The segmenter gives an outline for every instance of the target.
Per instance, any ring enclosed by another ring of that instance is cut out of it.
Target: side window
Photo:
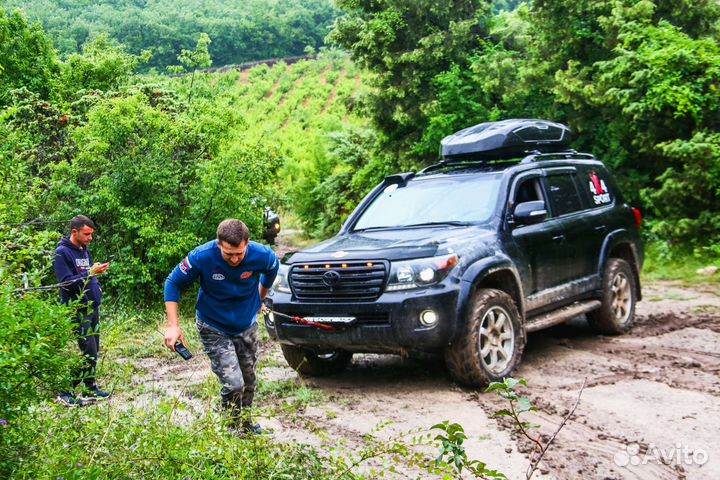
[[[515,197],[512,204],[515,206],[520,203],[532,201],[544,200],[542,194],[542,190],[538,180],[538,178],[531,178],[522,181],[517,188],[515,193]]]
[[[557,175],[549,175],[545,180],[548,192],[555,216],[559,216],[582,210],[583,208],[581,200],[579,196],[573,174],[559,174]]]
[[[591,170],[583,174],[587,176],[583,180],[583,189],[585,189],[587,193],[591,207],[594,208],[601,207],[612,203],[613,199],[604,179],[602,171]]]

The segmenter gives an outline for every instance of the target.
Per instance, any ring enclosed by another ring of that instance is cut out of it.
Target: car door
[[[586,268],[587,274],[597,274],[599,270],[599,261],[605,238],[613,231],[618,228],[617,221],[613,212],[616,200],[608,172],[601,166],[582,166],[578,168],[579,189],[584,201],[588,207],[583,216],[589,225],[588,230],[589,234],[585,240],[586,248],[585,256],[587,263]]]
[[[548,196],[553,218],[561,224],[563,232],[563,255],[557,265],[558,271],[555,276],[558,284],[572,282],[586,277],[592,273],[592,264],[595,257],[593,253],[596,248],[594,244],[593,226],[586,214],[586,206],[579,192],[576,167],[547,168],[543,177],[543,183]]]
[[[520,225],[512,223],[512,212],[519,203],[541,200],[548,204],[545,192],[541,183],[542,171],[536,171],[521,175],[514,180],[510,191],[509,212],[509,225],[515,251],[513,256],[524,261],[515,263],[523,280],[525,294],[529,296],[557,285],[563,281],[562,269],[557,269],[558,265],[565,261],[565,236],[561,222],[550,215],[540,223],[525,225]]]

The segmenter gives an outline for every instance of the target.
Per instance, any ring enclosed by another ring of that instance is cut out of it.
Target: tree
[[[190,102],[192,98],[192,91],[194,83],[196,70],[199,68],[207,68],[212,64],[212,60],[208,51],[208,48],[211,42],[210,38],[206,33],[202,33],[197,42],[195,50],[187,50],[183,49],[181,53],[177,58],[184,65],[186,69],[192,69],[191,81],[188,93],[188,102]]]
[[[55,77],[60,69],[55,52],[49,40],[45,35],[40,25],[29,23],[23,12],[17,11],[9,12],[0,5],[0,109],[10,101],[10,92],[16,88],[25,87],[45,99],[49,99],[53,91]]]
[[[373,84],[376,90],[368,99],[368,109],[375,125],[380,133],[381,149],[390,151],[404,165],[427,161],[437,156],[437,150],[418,147],[417,142],[423,135],[429,121],[426,111],[428,105],[436,99],[438,90],[434,80],[437,75],[448,70],[455,64],[464,69],[468,64],[468,54],[482,45],[481,39],[487,34],[486,23],[490,15],[490,4],[477,0],[457,0],[449,1],[427,0],[418,2],[385,0],[381,2],[365,0],[341,0],[337,4],[348,12],[336,22],[329,40],[351,52],[351,57],[376,75]]]

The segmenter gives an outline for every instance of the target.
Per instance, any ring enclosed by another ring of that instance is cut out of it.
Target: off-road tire
[[[601,307],[586,314],[588,321],[592,328],[602,334],[613,335],[623,334],[630,330],[634,322],[634,312],[637,301],[637,289],[635,273],[627,261],[617,258],[610,258],[606,263],[603,276],[602,287]]]
[[[341,372],[348,366],[352,359],[353,354],[342,350],[326,353],[320,353],[298,347],[293,345],[281,344],[281,350],[289,366],[300,374],[308,376],[322,376],[329,375]]]
[[[511,297],[503,291],[492,289],[481,289],[476,291],[469,306],[466,320],[456,341],[445,350],[445,362],[452,377],[459,383],[471,387],[484,388],[492,382],[501,381],[511,373],[519,362],[525,345],[525,337],[518,309]],[[481,348],[495,350],[495,359],[500,361],[499,350],[503,350],[505,358],[500,363],[491,361],[491,350],[481,357]],[[501,324],[502,333],[496,328],[491,329],[491,334],[485,327],[485,332],[481,337],[481,327],[492,321],[493,328]],[[505,318],[500,323],[500,316]],[[499,344],[492,343],[499,340]],[[488,367],[495,364],[495,368]]]

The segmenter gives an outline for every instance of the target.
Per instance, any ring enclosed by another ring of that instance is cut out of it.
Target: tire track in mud
[[[718,478],[720,470],[717,458],[712,458],[720,445],[714,438],[720,426],[718,422],[720,387],[720,313],[689,314],[676,300],[662,313],[639,312],[634,329],[623,337],[596,336],[582,319],[530,336],[527,354],[515,377],[528,379],[530,386],[525,392],[539,409],[540,413],[528,415],[527,420],[541,426],[540,433],[550,435],[566,414],[586,376],[587,384],[577,412],[560,433],[544,460],[547,469],[558,479],[596,478],[603,479],[629,478],[645,480],[653,479]],[[707,452],[710,460],[701,466],[656,457],[658,450],[672,454],[677,445]],[[478,403],[488,415],[506,406],[500,398],[483,396]],[[530,455],[533,446],[528,440],[515,436],[520,451]],[[631,453],[627,445],[637,446],[639,465],[625,464]],[[719,312],[717,297],[709,296],[709,306],[702,310]],[[505,417],[498,422],[501,428],[512,432],[511,423]],[[644,308],[664,309],[663,301]]]

